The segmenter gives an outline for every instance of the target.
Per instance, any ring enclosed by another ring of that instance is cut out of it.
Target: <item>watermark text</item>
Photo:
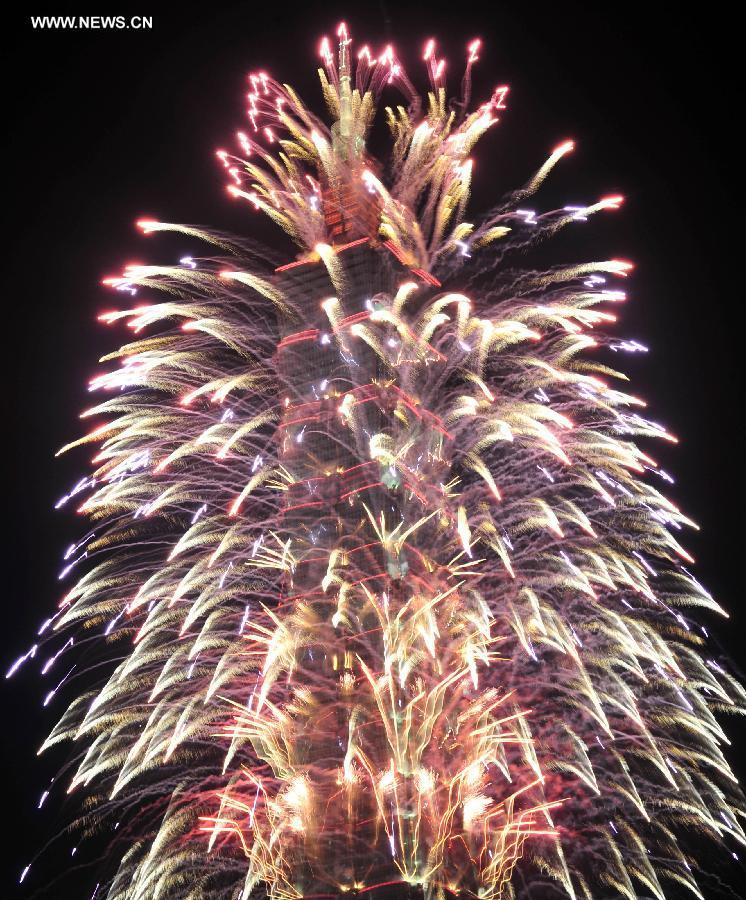
[[[39,30],[153,30],[153,16],[100,16],[92,15],[90,16],[30,16],[32,29]]]

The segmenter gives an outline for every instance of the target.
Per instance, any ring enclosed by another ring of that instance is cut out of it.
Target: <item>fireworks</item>
[[[320,79],[331,127],[304,105],[293,89],[260,72],[248,76],[247,125],[232,150],[218,150],[232,196],[267,215],[294,239],[300,255],[290,263],[243,239],[148,219],[137,223],[145,234],[171,230],[211,243],[213,256],[185,256],[175,265],[133,265],[105,282],[131,300],[130,307],[100,316],[135,332],[89,386],[101,398],[83,414],[93,429],[65,448],[94,444],[93,469],[60,500],[89,517],[89,531],[67,553],[61,578],[75,580],[34,646],[9,671],[37,657],[56,683],[45,704],[65,685],[83,634],[103,647],[90,668],[109,673],[98,688],[75,699],[43,746],[73,740],[81,753],[68,789],[92,795],[82,823],[88,831],[117,827],[118,864],[101,890],[114,900],[166,897],[335,896],[397,885],[435,896],[461,892],[482,898],[662,896],[683,886],[699,897],[692,850],[681,837],[693,829],[730,849],[743,842],[743,796],[720,748],[727,741],[713,713],[746,705],[744,690],[706,651],[706,634],[688,615],[689,606],[722,611],[693,575],[679,532],[694,524],[661,492],[669,478],[650,456],[651,438],[675,441],[612,367],[622,352],[644,352],[639,342],[608,337],[631,264],[616,258],[537,270],[525,267],[530,249],[559,230],[621,205],[619,195],[541,213],[530,200],[573,143],[561,143],[531,178],[478,221],[468,220],[473,148],[507,108],[506,85],[471,110],[471,69],[480,56],[479,40],[469,44],[459,98],[446,98],[446,64],[431,40],[422,53],[431,89],[422,99],[392,48],[356,48],[342,24],[336,42],[322,41]],[[382,95],[391,138],[390,161],[380,164],[365,149]]]

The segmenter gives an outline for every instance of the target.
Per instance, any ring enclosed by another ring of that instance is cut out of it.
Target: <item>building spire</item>
[[[338,30],[339,44],[338,58],[339,76],[339,89],[340,111],[337,149],[346,159],[351,151],[354,155],[354,147],[352,143],[352,136],[353,127],[351,73],[350,67],[349,50],[350,39],[345,24],[341,23]]]

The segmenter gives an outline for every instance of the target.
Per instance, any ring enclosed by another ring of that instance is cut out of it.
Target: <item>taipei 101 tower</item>
[[[318,116],[291,87],[262,72],[250,73],[246,131],[237,131],[234,152],[219,150],[233,196],[269,216],[299,248],[293,261],[243,237],[147,219],[138,223],[146,234],[167,230],[218,249],[168,265],[132,265],[105,281],[132,307],[103,313],[102,322],[129,326],[136,336],[103,359],[107,368],[90,383],[92,429],[64,449],[95,443],[92,470],[61,499],[90,518],[87,535],[67,551],[63,600],[9,676],[49,641],[48,670],[60,656],[95,686],[71,701],[41,749],[69,740],[76,746],[68,790],[84,794],[83,829],[111,836],[115,871],[104,876],[96,900],[453,900],[527,900],[666,897],[669,883],[702,897],[695,875],[702,835],[728,848],[744,842],[744,796],[726,760],[720,711],[746,711],[746,691],[716,658],[695,612],[723,610],[693,575],[685,535],[692,522],[665,494],[668,477],[649,450],[656,440],[675,440],[626,386],[619,360],[645,346],[613,335],[632,263],[615,258],[541,266],[529,262],[560,230],[585,235],[589,218],[621,207],[620,195],[540,212],[533,197],[574,144],[563,140],[525,182],[481,216],[469,207],[476,144],[497,125],[506,107],[507,85],[473,108],[471,74],[482,43],[471,41],[457,98],[446,94],[446,64],[432,39],[422,53],[430,88],[418,92],[392,49],[354,48],[343,24],[336,54],[324,38],[319,76],[328,117]],[[373,159],[371,140],[380,98],[390,140],[385,161]]]

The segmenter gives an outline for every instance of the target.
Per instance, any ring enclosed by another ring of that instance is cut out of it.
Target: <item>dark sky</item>
[[[52,507],[80,472],[85,457],[55,460],[52,452],[79,432],[77,419],[97,358],[119,341],[94,319],[113,303],[99,281],[128,261],[163,258],[156,240],[144,241],[132,226],[141,214],[267,236],[259,217],[228,198],[213,152],[242,127],[246,72],[260,67],[297,86],[306,99],[321,105],[314,76],[319,38],[344,17],[354,37],[380,47],[391,38],[414,80],[425,77],[419,63],[424,39],[439,36],[453,72],[460,73],[465,44],[476,35],[485,41],[476,80],[476,96],[505,81],[512,86],[508,113],[475,153],[477,197],[493,198],[524,180],[562,138],[574,137],[578,149],[556,169],[546,202],[584,203],[618,191],[628,198],[622,212],[596,219],[567,246],[575,258],[627,257],[637,263],[618,333],[651,345],[648,357],[626,361],[636,391],[651,400],[650,410],[683,439],[677,447],[657,454],[678,480],[671,494],[703,528],[686,544],[698,560],[698,575],[732,613],[729,623],[707,622],[737,663],[743,666],[746,607],[743,598],[743,328],[736,325],[741,298],[743,139],[736,136],[744,108],[737,72],[744,55],[724,4],[704,4],[694,13],[667,3],[668,17],[651,12],[657,4],[545,2],[490,4],[488,13],[469,3],[319,4],[294,14],[286,3],[212,3],[188,12],[161,14],[149,8],[123,11],[155,16],[153,31],[33,31],[29,18],[4,16],[3,113],[7,154],[3,198],[10,228],[5,242],[3,316],[8,414],[4,502],[8,531],[3,589],[2,670],[32,643],[35,629],[59,600],[59,558],[81,525]],[[34,753],[62,707],[40,708],[47,689],[34,667],[3,684],[4,816],[9,874],[0,887],[0,897],[28,896],[11,884],[35,852],[66,821],[58,794],[40,812],[35,809],[56,761],[37,758]],[[37,888],[53,867],[68,866],[71,838],[62,839],[63,853],[34,865],[28,884]],[[95,880],[87,872],[77,882],[90,888],[58,895],[87,898]],[[731,720],[726,726],[746,747],[744,729]]]

